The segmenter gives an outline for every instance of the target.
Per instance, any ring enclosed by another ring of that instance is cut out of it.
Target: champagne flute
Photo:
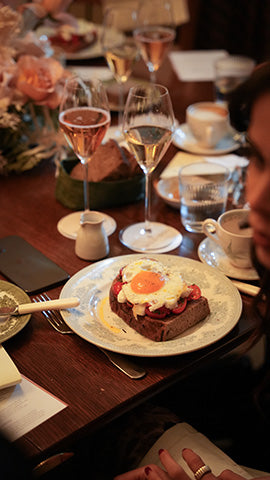
[[[150,79],[154,84],[156,81],[156,74],[168,52],[173,44],[175,37],[174,17],[170,0],[141,0],[138,10],[138,26],[134,31],[134,37],[139,48],[143,59],[150,73]]]
[[[110,112],[107,98],[105,90],[101,82],[96,79],[89,81],[83,81],[79,76],[71,76],[66,82],[59,110],[59,120],[60,126],[69,145],[80,161],[84,168],[84,211],[89,211],[89,194],[88,171],[88,165],[94,152],[101,143],[110,125]],[[74,229],[79,228],[80,222],[81,212],[76,212],[74,219],[74,214],[63,218],[58,231],[69,238],[76,238],[76,233],[74,234]],[[111,233],[115,223],[113,219],[107,215],[103,214],[104,218],[104,227],[107,234]]]
[[[150,221],[150,198],[151,174],[154,170],[165,153],[170,144],[175,120],[171,100],[167,88],[161,85],[149,84],[130,88],[124,112],[123,125],[124,136],[131,150],[135,155],[137,161],[144,173],[146,178],[145,193],[145,221],[141,223],[137,223],[124,228],[120,233],[120,241],[125,245],[134,251],[141,252],[157,253],[171,250],[180,244],[182,237],[180,233],[175,229],[165,224]]]
[[[139,57],[137,45],[133,37],[133,31],[137,25],[137,15],[136,11],[133,7],[122,3],[106,10],[105,10],[103,22],[103,31],[101,41],[105,58],[110,69],[119,87],[118,125],[118,129],[115,133],[116,136],[122,136],[122,116],[124,108],[124,85],[130,77],[135,62]]]

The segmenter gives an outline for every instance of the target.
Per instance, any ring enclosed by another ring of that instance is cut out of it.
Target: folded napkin
[[[183,81],[213,81],[215,77],[215,72],[214,65],[216,60],[223,57],[229,54],[224,50],[202,50],[200,51],[179,51],[171,52],[169,56],[172,66],[179,79]]]
[[[3,346],[0,345],[0,389],[15,385],[21,381],[21,375],[13,362],[5,350]]]
[[[185,165],[198,162],[210,162],[215,163],[226,166],[232,172],[238,167],[242,168],[248,165],[248,161],[245,157],[241,157],[237,155],[233,154],[222,155],[216,156],[203,156],[191,154],[183,152],[178,152],[172,159],[162,172],[160,177],[164,179],[164,178],[177,177],[180,168]]]
[[[140,463],[140,467],[152,463],[162,466],[160,462],[158,453],[159,449],[166,448],[174,458],[183,468],[187,474],[191,475],[191,471],[182,457],[182,450],[185,448],[189,448],[193,450],[202,458],[206,465],[209,465],[214,475],[219,475],[223,470],[228,468],[238,474],[243,476],[247,479],[253,478],[245,469],[238,465],[229,457],[206,437],[202,434],[196,431],[193,427],[186,423],[179,423],[168,430],[161,436],[144,457]]]
[[[112,80],[113,76],[109,68],[107,67],[98,67],[78,66],[72,66],[67,69],[71,71],[79,76],[84,80],[91,80],[92,78],[96,78],[102,81]]]

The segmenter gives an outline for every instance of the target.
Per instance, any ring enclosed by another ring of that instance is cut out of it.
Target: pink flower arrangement
[[[64,11],[72,0],[35,0],[31,3],[22,3],[17,0],[9,0],[7,6],[0,2],[0,174],[7,173],[11,171],[22,171],[33,167],[43,158],[50,157],[61,145],[62,137],[58,131],[58,108],[66,79],[69,74],[58,61],[51,57],[46,56],[43,45],[32,31],[21,34],[24,30],[24,13],[30,9],[37,16],[47,18],[48,13],[53,18],[62,18],[66,22]],[[10,6],[12,2],[14,9]]]

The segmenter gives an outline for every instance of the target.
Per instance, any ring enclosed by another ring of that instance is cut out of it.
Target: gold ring
[[[196,480],[200,480],[205,474],[210,473],[211,473],[211,468],[209,467],[210,466],[204,465],[198,469],[194,474],[194,476]]]

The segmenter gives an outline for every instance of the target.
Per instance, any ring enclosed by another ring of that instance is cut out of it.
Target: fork
[[[42,313],[43,315],[48,321],[54,329],[63,334],[72,334],[73,332],[64,321],[61,315],[58,311],[48,310],[47,311],[43,310]],[[45,292],[44,294],[40,294],[40,295],[33,298],[33,301],[37,303],[38,302],[42,302],[47,300],[51,300],[51,299]]]
[[[117,368],[128,376],[133,379],[138,379],[143,377],[146,375],[146,371],[143,368],[136,364],[127,357],[122,355],[115,352],[109,351],[101,347],[96,345],[106,356],[112,364],[116,366]],[[46,310],[48,311],[42,311],[42,313],[54,329],[63,334],[70,334],[74,333],[65,322],[62,317],[59,311]],[[33,302],[41,302],[45,300],[51,300],[49,296],[45,293],[37,296],[33,298]]]

